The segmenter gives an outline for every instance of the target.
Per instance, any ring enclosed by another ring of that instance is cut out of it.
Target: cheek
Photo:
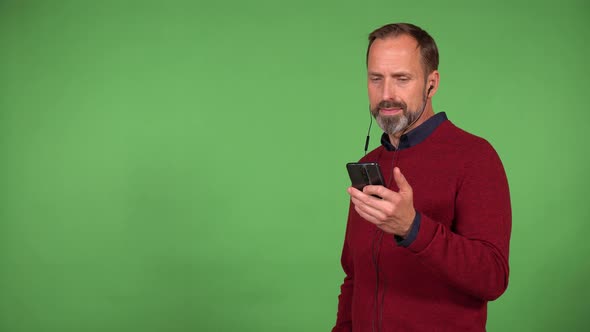
[[[373,87],[369,87],[368,90],[368,94],[369,102],[372,104],[370,105],[375,105],[379,103],[380,102],[381,94]]]
[[[410,90],[402,90],[400,89],[399,93],[396,95],[397,99],[405,103],[411,108],[421,103],[417,94]]]
[[[414,107],[421,107],[423,104],[424,100],[423,96],[424,97],[421,93],[421,91],[417,91],[414,95],[411,96],[411,100],[409,96],[408,99],[409,97],[408,101],[412,103]]]

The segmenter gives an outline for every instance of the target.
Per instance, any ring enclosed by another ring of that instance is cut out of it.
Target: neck
[[[401,136],[401,133],[397,133],[393,135],[392,134],[388,134],[390,143],[397,149],[399,145],[399,140]]]

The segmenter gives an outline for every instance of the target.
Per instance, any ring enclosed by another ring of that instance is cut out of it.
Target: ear
[[[439,70],[435,70],[430,74],[428,75],[427,82],[427,89],[428,93],[427,98],[432,98],[436,93],[438,89],[440,81],[440,75],[438,71]]]

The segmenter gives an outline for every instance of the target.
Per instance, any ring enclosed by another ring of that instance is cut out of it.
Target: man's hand
[[[372,223],[385,232],[390,234],[394,234],[405,238],[409,232],[416,214],[413,204],[413,193],[412,188],[403,175],[398,167],[394,167],[394,178],[400,192],[392,191],[383,186],[368,185],[364,187],[362,192],[350,186],[347,190],[351,197],[351,200],[360,216]],[[375,195],[383,198],[381,199],[370,195]]]

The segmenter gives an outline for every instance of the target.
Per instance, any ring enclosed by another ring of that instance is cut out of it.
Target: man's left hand
[[[369,185],[364,187],[362,192],[350,186],[347,190],[358,214],[365,219],[372,223],[385,232],[390,234],[394,234],[405,238],[410,230],[416,214],[413,204],[413,193],[412,188],[403,175],[398,167],[394,167],[394,179],[399,189],[398,193],[383,186],[375,185]],[[373,197],[373,194],[382,198]]]

